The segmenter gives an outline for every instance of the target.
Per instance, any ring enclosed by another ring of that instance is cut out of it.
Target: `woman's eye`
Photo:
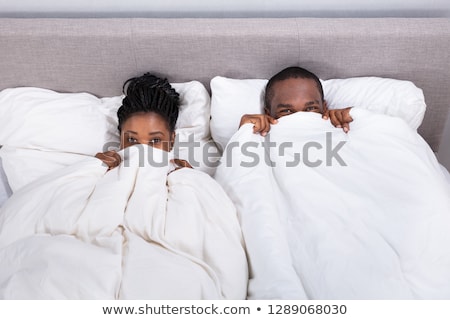
[[[157,144],[161,142],[161,139],[159,138],[153,138],[155,139],[151,139],[149,142],[149,144]]]
[[[128,137],[127,140],[128,143],[135,143],[138,141],[136,139],[132,137]]]
[[[278,112],[284,114],[290,113],[293,112],[289,109],[282,109]]]

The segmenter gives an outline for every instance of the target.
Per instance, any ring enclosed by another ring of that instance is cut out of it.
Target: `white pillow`
[[[93,156],[98,152],[119,148],[120,141],[117,127],[118,122],[116,113],[122,102],[123,96],[119,96],[99,98],[89,93],[61,93],[46,89],[31,87],[8,88],[0,92],[0,145],[6,146],[0,152],[11,189],[14,191],[37,177],[74,162],[81,156]],[[205,87],[198,80],[184,83],[172,83],[173,88],[180,94],[180,111],[176,126],[177,142],[174,147],[180,155],[187,157],[189,152],[194,154],[192,159],[197,160],[193,166],[212,175],[212,168],[203,162],[202,147],[192,148],[187,142],[198,141],[205,145],[210,139],[209,121],[210,117],[210,96]]]
[[[11,196],[12,192],[10,187],[5,173],[3,167],[1,157],[0,159],[0,208],[1,208],[4,202]]]
[[[247,114],[258,114],[264,112],[264,90],[268,80],[258,79],[234,79],[217,76],[212,79],[210,83],[211,91],[211,118],[210,122],[211,130],[211,136],[221,150],[224,150],[227,143],[231,137],[238,129],[242,115]]]
[[[365,108],[372,111],[402,118],[414,129],[418,128],[423,119],[426,107],[422,90],[409,81],[375,77],[355,77],[357,78],[321,80],[323,86],[325,99],[330,109],[343,108],[350,106]],[[263,97],[267,79],[234,79],[217,76],[211,80],[211,135],[215,142],[223,148],[238,128],[242,115],[262,113],[264,108]]]
[[[324,91],[324,95],[330,109],[337,109],[352,106],[359,107],[379,113],[402,118],[415,130],[420,126],[423,120],[426,108],[425,100],[422,89],[416,87],[414,83],[410,81],[376,77],[358,77],[354,78],[321,80]]]

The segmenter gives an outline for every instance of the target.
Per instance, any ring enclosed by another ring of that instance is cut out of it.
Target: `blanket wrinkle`
[[[169,162],[171,155],[162,150],[139,146],[121,152],[122,160],[120,166],[107,172],[98,159],[92,157],[32,183],[16,194],[0,210],[0,298],[65,299],[242,299],[246,297],[248,276],[245,249],[234,205],[218,184],[208,174],[192,169],[180,169],[168,175],[172,168]],[[148,157],[151,151],[155,163],[167,160],[166,165],[152,165]],[[34,254],[45,248],[51,248],[40,255]],[[29,270],[29,275],[25,275],[24,270]]]
[[[155,242],[175,254],[184,256],[205,269],[205,270],[220,290],[220,284],[214,272],[200,259],[190,254],[186,254],[187,250],[180,250],[179,246],[171,244],[165,232],[167,205],[168,194],[167,185],[167,173],[166,168],[159,170],[157,179],[149,179],[148,173],[155,174],[155,169],[147,170],[144,168],[139,168],[140,174],[136,176],[135,187],[135,191],[131,196],[125,212],[124,223],[127,229],[140,236],[145,240]],[[146,201],[141,200],[146,199]]]
[[[282,289],[304,291],[303,298],[320,299],[435,299],[450,298],[450,267],[450,186],[432,151],[422,138],[402,120],[353,107],[351,113],[354,120],[348,133],[344,134],[341,129],[332,127],[317,115],[301,112],[280,118],[278,124],[271,126],[270,139],[274,147],[270,150],[271,162],[278,164],[270,167],[262,161],[252,167],[241,166],[243,162],[256,156],[261,160],[265,153],[261,135],[253,134],[251,125],[243,125],[231,139],[229,145],[242,145],[248,142],[257,142],[258,147],[246,154],[234,149],[226,152],[214,176],[236,205],[243,229],[253,276],[249,284],[250,299],[266,298],[269,289],[279,286],[278,292],[273,292],[270,298],[283,299]],[[301,154],[308,144],[313,147],[308,152],[309,161],[300,161],[294,166],[281,165],[293,162],[295,154]],[[292,141],[289,152],[278,152],[277,147]],[[316,167],[307,164],[319,160]],[[336,151],[345,164],[338,161]],[[442,257],[440,265],[433,262]]]

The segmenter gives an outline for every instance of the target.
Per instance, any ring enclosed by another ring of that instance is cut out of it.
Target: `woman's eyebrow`
[[[155,131],[153,132],[149,132],[148,135],[161,134],[163,135],[164,133],[161,131]]]

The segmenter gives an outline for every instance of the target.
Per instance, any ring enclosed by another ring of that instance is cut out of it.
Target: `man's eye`
[[[280,111],[279,109],[279,113],[285,114],[293,112],[289,109],[281,109]]]
[[[308,107],[304,110],[308,112],[309,111],[313,111],[317,109],[319,109],[315,106],[310,106]]]

